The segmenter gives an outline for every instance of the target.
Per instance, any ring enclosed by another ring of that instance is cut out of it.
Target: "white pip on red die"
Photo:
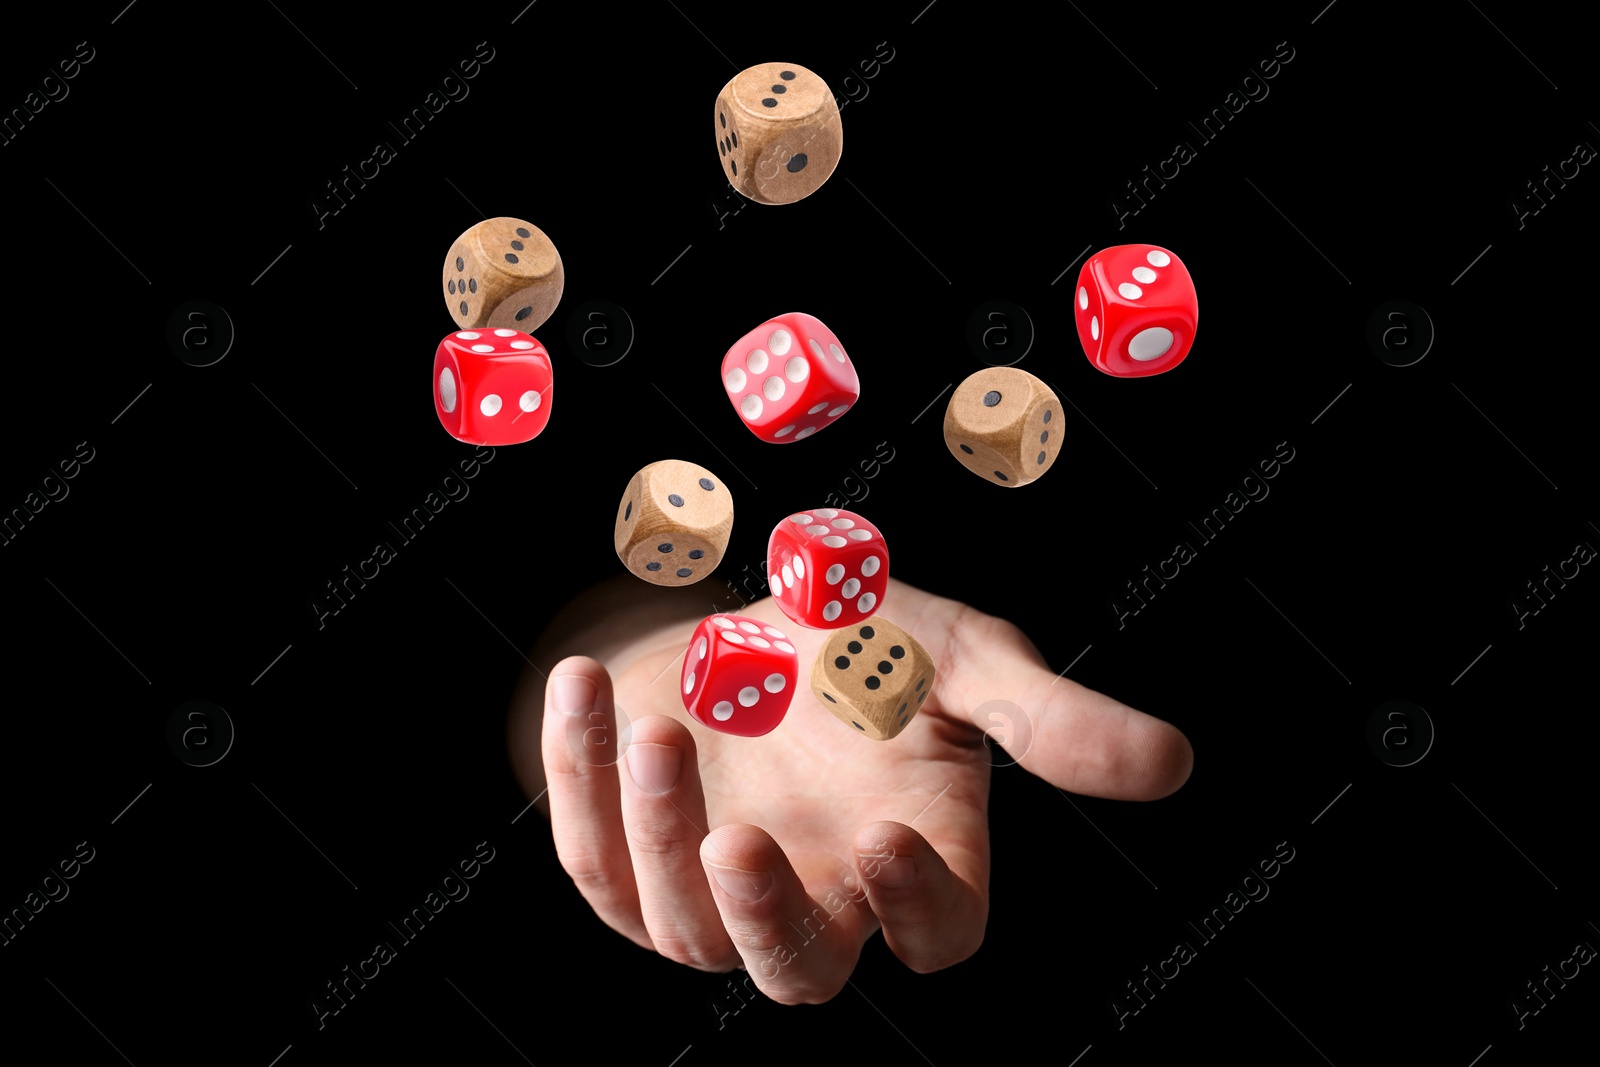
[[[729,349],[721,364],[722,384],[738,416],[756,436],[770,443],[788,443],[805,439],[838,419],[856,403],[860,392],[859,378],[842,345],[832,331],[816,317],[798,312],[773,317],[745,335]]]
[[[707,617],[698,625],[684,655],[680,681],[685,709],[700,723],[716,731],[742,736],[761,736],[776,728],[787,713],[798,682],[799,661],[796,649],[782,630],[756,618],[721,612]]]
[[[889,559],[883,535],[874,525],[857,513],[841,509],[827,508],[793,514],[776,524],[769,541],[768,568],[771,593],[781,610],[794,622],[811,629],[834,629],[853,625],[873,615],[880,608],[889,577]]]
[[[486,328],[454,332],[444,337],[437,350],[433,370],[433,390],[437,415],[449,435],[470,444],[499,446],[527,442],[543,431],[550,418],[553,388],[552,367],[547,351],[534,337],[511,328]]]
[[[1187,268],[1171,250],[1148,244],[1131,244],[1108,248],[1092,255],[1082,268],[1074,296],[1074,316],[1082,348],[1092,364],[1105,373],[1119,377],[1149,376],[1171,370],[1187,356],[1194,340],[1198,314],[1196,289]]]

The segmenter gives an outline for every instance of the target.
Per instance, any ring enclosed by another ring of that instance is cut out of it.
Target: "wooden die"
[[[546,322],[558,304],[564,288],[564,271],[559,253],[544,232],[522,219],[499,217],[479,222],[458,237],[447,252],[441,284],[448,309],[459,329],[508,328],[530,333]]]
[[[725,554],[733,522],[733,504],[728,487],[708,470],[690,462],[665,459],[645,466],[631,479],[619,506],[614,527],[614,543],[617,553],[629,571],[651,584],[686,587],[710,575]]]
[[[841,116],[833,93],[821,78],[804,67],[791,63],[762,63],[739,72],[722,88],[715,103],[714,130],[724,172],[734,189],[747,198],[763,204],[788,204],[814,193],[835,170],[842,152]]]
[[[992,484],[1015,488],[1038,479],[1052,466],[1060,450],[1062,422],[1060,401],[1046,383],[1029,373],[1010,367],[993,367],[972,374],[954,390],[945,413],[943,431],[948,450],[966,468]]]
[[[839,719],[873,740],[887,740],[899,734],[921,707],[932,687],[936,670],[929,654],[909,633],[881,616],[876,616],[832,633],[814,662],[809,683],[818,701]]]

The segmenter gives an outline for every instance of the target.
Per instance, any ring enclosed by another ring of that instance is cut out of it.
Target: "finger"
[[[870,906],[880,922],[887,945],[910,969],[924,974],[959,963],[974,954],[982,943],[988,915],[987,856],[952,848],[950,863],[912,828],[896,822],[878,822],[863,828],[856,836],[857,861]]]
[[[553,838],[558,858],[582,894],[605,923],[644,947],[652,947],[641,913],[640,904],[621,814],[617,761],[619,743],[610,677],[599,663],[585,657],[565,658],[552,669],[546,691],[541,748],[547,782]]]
[[[972,611],[952,634],[951,661],[945,665],[941,701],[958,712],[973,713],[990,701],[1007,701],[1020,708],[1022,720],[1008,725],[1003,740],[1011,754],[1026,769],[1067,791],[1111,799],[1150,800],[1170,795],[1185,783],[1193,767],[1193,752],[1186,737],[1176,727],[1053,673],[1021,630],[1006,621]],[[978,714],[974,720],[982,730],[991,727],[986,714]]]
[[[747,970],[765,996],[784,1004],[821,1003],[839,993],[856,965],[862,944],[875,926],[863,906],[863,891],[853,876],[841,879],[841,884],[824,892],[821,902],[811,897],[788,859],[768,834],[753,825],[728,825],[710,832],[699,850],[722,921]]]
[[[700,861],[700,845],[706,835],[706,809],[694,740],[685,725],[665,716],[652,716],[634,722],[625,762],[627,774],[621,775],[622,814],[643,923],[656,950],[668,958],[706,971],[723,971],[737,966],[740,959],[725,929]]]

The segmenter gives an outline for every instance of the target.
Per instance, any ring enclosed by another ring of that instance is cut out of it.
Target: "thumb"
[[[965,713],[977,727],[1002,744],[1025,769],[1066,791],[1109,799],[1152,800],[1172,794],[1187,781],[1193,766],[1193,751],[1186,737],[1175,726],[1055,674],[1020,628],[1004,620],[968,610],[960,628],[952,634],[941,686],[941,702],[955,714]]]

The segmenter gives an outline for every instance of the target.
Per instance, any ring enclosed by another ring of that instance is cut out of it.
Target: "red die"
[[[505,445],[527,442],[542,432],[549,421],[552,403],[552,369],[547,350],[528,334],[507,327],[457,331],[445,337],[437,349],[433,371],[436,411],[446,431],[459,440],[472,444]]]
[[[815,629],[834,629],[856,624],[879,611],[887,585],[889,558],[881,531],[858,514],[840,509],[826,508],[792,515],[775,526],[769,542],[768,561],[770,588],[775,601],[788,617],[800,625]]]
[[[732,614],[714,614],[700,622],[683,657],[681,681],[684,706],[698,722],[716,731],[743,736],[760,736],[776,728],[788,710],[798,682],[799,663],[796,649],[781,630],[755,618]]]
[[[858,375],[834,333],[818,319],[805,313],[788,313],[768,320],[735,343],[724,357],[721,368],[723,385],[737,413],[752,432],[770,444],[803,440],[834,421],[856,403],[860,390]]]
[[[1186,358],[1195,336],[1198,312],[1197,296],[1193,280],[1181,260],[1168,250],[1153,245],[1131,244],[1104,249],[1088,259],[1078,277],[1074,310],[1080,342],[1091,363],[1103,372],[1120,377],[1148,376],[1171,370]]]

